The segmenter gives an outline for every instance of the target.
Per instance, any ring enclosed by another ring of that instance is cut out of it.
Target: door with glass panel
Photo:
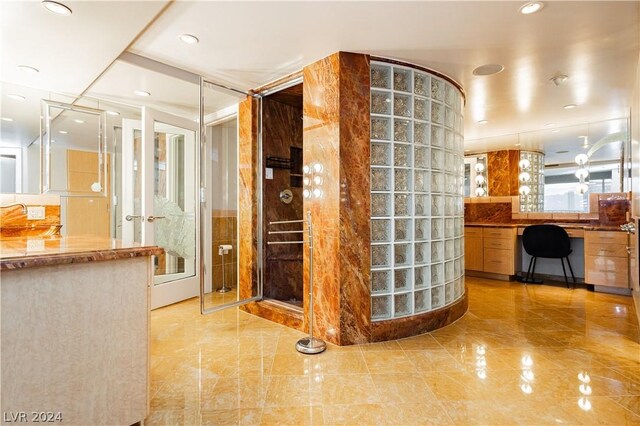
[[[236,90],[226,88],[204,81],[202,87],[204,135],[201,147],[201,183],[202,191],[201,216],[203,271],[201,285],[201,312],[207,314],[261,299],[261,291],[258,272],[252,276],[249,282],[240,282],[239,263],[239,217],[240,171],[252,170],[253,165],[240,155],[238,114],[239,104],[248,100],[246,94]],[[258,206],[245,207],[252,210]]]
[[[157,245],[165,250],[164,254],[155,257],[154,270],[154,281],[151,293],[151,307],[156,308],[199,295],[199,284],[197,271],[199,236],[198,229],[199,215],[197,191],[197,153],[198,149],[197,124],[191,120],[144,107],[142,122],[133,120],[123,120],[123,151],[122,240],[148,245]]]

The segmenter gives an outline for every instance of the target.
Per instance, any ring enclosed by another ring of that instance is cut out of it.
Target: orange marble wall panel
[[[340,329],[340,343],[345,344],[365,343],[370,340],[370,216],[370,111],[370,67],[368,58],[362,54],[340,53],[340,182],[337,188],[340,196],[340,250],[339,254],[341,278],[340,309],[341,320]]]
[[[520,152],[516,150],[504,150],[502,151],[496,151],[487,153],[487,177],[488,191],[490,196],[509,196],[518,194],[518,165]]]
[[[339,306],[340,300],[340,264],[339,260],[340,240],[339,217],[339,178],[340,174],[339,153],[340,128],[339,123],[339,54],[334,54],[305,67],[303,71],[303,152],[304,164],[321,163],[323,168],[322,198],[305,200],[304,211],[311,210],[314,229],[314,249],[315,253],[313,261],[314,291],[314,327],[317,335],[333,343],[340,344],[339,328],[340,324]],[[308,268],[304,267],[304,291],[308,294],[309,283]],[[304,299],[305,324],[308,324],[309,298]],[[307,249],[304,253],[304,265],[308,265],[309,259]]]
[[[258,166],[258,101],[249,95],[245,100],[240,103],[238,113],[239,141],[239,213],[238,217],[239,237],[239,262],[240,298],[245,299],[256,295],[257,281],[257,240],[258,184],[257,180]]]
[[[339,52],[304,68],[304,164],[319,163],[323,166],[322,198],[306,201],[305,210],[310,209],[313,215],[315,251],[314,264],[314,316],[318,334],[329,341],[341,345],[366,342],[370,340],[369,204],[369,62],[366,55]],[[305,285],[308,286],[308,278],[305,267]]]

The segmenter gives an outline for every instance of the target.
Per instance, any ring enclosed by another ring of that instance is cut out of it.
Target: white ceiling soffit
[[[266,83],[300,69],[305,65],[340,50],[366,53],[408,61],[445,73],[463,84],[468,96],[465,121],[466,139],[475,139],[542,128],[548,123],[567,125],[627,116],[638,62],[639,40],[639,2],[574,2],[548,1],[540,12],[526,16],[518,12],[521,2],[358,2],[176,2],[152,25],[132,47],[133,52],[192,71],[246,90]],[[472,76],[473,68],[490,63],[503,64],[506,70],[496,75],[483,77]],[[180,41],[179,36],[186,33],[198,36],[199,44],[188,45]],[[567,74],[570,78],[558,88],[549,79],[557,73]],[[578,108],[566,111],[562,106],[577,103]],[[477,124],[482,119],[488,120],[488,124]]]
[[[46,10],[39,1],[0,1],[0,50],[2,54],[1,81],[55,92],[79,95],[114,60],[165,6],[166,1],[63,1],[74,12],[68,16],[60,16]],[[18,69],[17,65],[28,65],[39,70],[38,74],[29,74]]]

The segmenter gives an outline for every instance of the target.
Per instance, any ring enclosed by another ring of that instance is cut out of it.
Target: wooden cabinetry
[[[499,228],[497,227],[465,227],[465,268],[469,271],[475,271],[503,275],[515,275],[516,269],[516,258],[517,252],[516,248],[517,234],[517,229],[512,227]]]
[[[628,273],[628,234],[621,232],[589,231],[585,231],[584,241],[585,247],[585,282],[589,284],[612,287],[623,288],[629,288]]]
[[[483,269],[483,245],[482,228],[472,227],[465,227],[464,242],[465,240],[465,269],[469,270],[482,271]]]

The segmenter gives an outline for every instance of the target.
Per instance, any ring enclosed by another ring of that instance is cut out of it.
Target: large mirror
[[[511,135],[465,141],[466,163],[471,176],[471,167],[477,158],[489,152],[507,150],[541,153],[544,157],[544,181],[541,208],[536,211],[577,212],[585,212],[589,210],[589,194],[594,193],[625,192],[629,190],[630,143],[628,118],[618,118],[565,127],[551,128]],[[478,194],[471,190],[474,182],[470,181],[470,189],[465,188],[465,195],[470,197],[492,195],[487,193]]]

